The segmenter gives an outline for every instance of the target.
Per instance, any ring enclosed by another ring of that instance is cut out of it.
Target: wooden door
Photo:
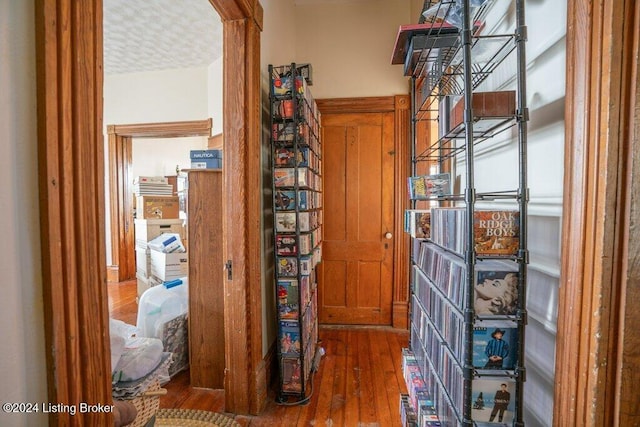
[[[322,114],[323,138],[323,193],[324,203],[323,258],[319,286],[319,319],[320,323],[391,325],[393,280],[394,226],[394,113],[359,113],[355,114]]]

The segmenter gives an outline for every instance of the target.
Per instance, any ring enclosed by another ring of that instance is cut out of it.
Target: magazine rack
[[[403,365],[411,396],[402,398],[401,403],[414,402],[402,413],[405,420],[415,417],[419,425],[427,425],[432,416],[444,425],[479,426],[504,425],[523,426],[523,391],[526,374],[524,363],[528,250],[527,245],[527,126],[524,0],[515,0],[516,26],[509,34],[484,34],[485,20],[499,0],[462,0],[436,1],[426,0],[420,24],[400,27],[391,63],[404,63],[404,74],[411,77],[412,99],[412,162],[409,189],[412,208],[405,213],[405,230],[412,234],[411,263],[410,350],[403,352]],[[476,192],[476,150],[488,146],[497,135],[510,130],[517,145],[517,160],[509,162],[505,172],[517,188],[486,192]],[[516,72],[511,91],[481,92],[482,84],[507,61],[513,61]],[[427,141],[419,134],[438,134]]]
[[[275,250],[275,285],[278,316],[278,342],[277,349],[280,374],[278,401],[293,399],[303,403],[311,393],[310,381],[320,359],[316,357],[318,336],[317,315],[317,291],[316,270],[321,257],[322,191],[321,174],[320,116],[315,102],[308,87],[310,65],[297,66],[293,64],[280,66],[269,66],[270,86],[270,107],[273,189],[274,246]]]

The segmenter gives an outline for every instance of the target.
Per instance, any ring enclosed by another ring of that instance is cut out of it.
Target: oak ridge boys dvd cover
[[[474,214],[475,250],[478,255],[495,256],[516,256],[519,248],[519,212],[512,210],[478,210]]]

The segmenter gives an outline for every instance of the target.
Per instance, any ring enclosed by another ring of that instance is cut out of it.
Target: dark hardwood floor
[[[325,426],[383,427],[400,426],[399,393],[407,393],[401,370],[401,348],[408,346],[408,335],[406,331],[383,327],[333,327],[321,326],[319,332],[321,343],[326,352],[312,381],[313,392],[308,404],[291,406],[279,405],[275,399],[275,388],[271,390],[267,406],[259,416],[245,416],[226,413],[224,409],[224,390],[199,389],[190,386],[189,371],[182,371],[163,387],[169,391],[160,401],[160,408],[179,408],[208,410],[227,414],[243,426],[257,427]],[[136,281],[108,283],[110,316],[135,326],[137,316]]]

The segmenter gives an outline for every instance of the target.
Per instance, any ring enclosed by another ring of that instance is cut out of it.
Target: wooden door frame
[[[35,0],[37,73],[38,139],[43,295],[49,402],[75,404],[79,402],[109,404],[111,397],[106,264],[104,182],[103,89],[102,0]],[[260,106],[260,35],[263,17],[262,7],[257,0],[209,0],[223,21],[224,115],[223,131],[226,141],[224,167],[225,217],[234,219],[223,224],[224,259],[233,261],[233,280],[225,280],[225,332],[225,410],[241,414],[257,414],[266,404],[267,381],[262,354],[261,294],[260,197],[261,110]],[[68,413],[50,413],[50,425],[106,425],[112,422],[112,414],[83,413],[72,416]]]
[[[638,357],[640,322],[637,305],[640,294],[640,273],[638,228],[640,224],[640,186],[637,176],[640,171],[640,106],[639,45],[640,3],[626,0],[606,0],[598,2],[577,0],[568,2],[567,43],[567,83],[565,121],[565,164],[561,270],[556,361],[554,426],[640,425],[640,394],[636,391],[640,377],[640,361]]]
[[[405,210],[408,206],[406,183],[409,171],[410,98],[407,94],[384,97],[346,98],[324,99],[317,100],[318,108],[321,114],[372,113],[394,113],[394,149],[395,153],[394,168],[395,185],[394,190],[394,225],[393,276],[392,326],[396,328],[408,329],[408,299],[409,295],[408,254],[409,239],[403,229],[402,220]]]
[[[212,125],[213,120],[210,118],[205,120],[169,122],[107,125],[110,214],[111,264],[107,267],[109,272],[109,279],[113,281],[120,281],[135,278],[135,257],[131,218],[132,210],[132,178],[130,174],[133,138],[169,138],[202,136],[211,137]]]

